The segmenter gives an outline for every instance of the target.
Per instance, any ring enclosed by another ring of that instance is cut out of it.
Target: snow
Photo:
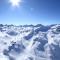
[[[58,54],[57,54],[60,48],[60,34],[59,30],[56,29],[60,26],[60,25],[57,24],[57,25],[52,26],[49,30],[45,31],[41,31],[41,29],[37,34],[35,31],[36,29],[40,29],[41,25],[40,27],[36,26],[38,27],[33,27],[29,26],[31,27],[27,26],[29,27],[24,26],[26,27],[22,26],[23,27],[17,26],[9,26],[9,28],[7,24],[7,26],[3,26],[1,31],[0,32],[0,60],[9,60],[13,59],[16,60],[57,60],[57,59],[56,59],[57,57],[58,56],[58,59],[59,60],[59,57],[60,53]],[[30,36],[32,37],[27,40],[23,37],[30,35],[28,34],[32,34],[30,33],[33,32],[33,36]],[[21,52],[18,53],[18,50],[16,51],[15,49],[19,49]],[[14,34],[12,35],[10,34],[11,30]],[[5,53],[7,53],[7,55],[5,54],[4,53],[4,50],[8,51],[6,52]],[[56,57],[56,58],[55,59],[54,53],[55,55],[56,53]],[[38,39],[35,41],[35,40],[37,37]],[[51,57],[51,56],[54,57],[53,59]],[[11,47],[10,49],[9,51],[9,47]],[[12,45],[15,44],[14,46]],[[38,49],[39,47],[39,51]],[[45,50],[42,50],[43,49]]]

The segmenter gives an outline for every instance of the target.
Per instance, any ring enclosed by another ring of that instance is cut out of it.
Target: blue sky
[[[52,24],[60,24],[60,0],[19,0],[22,2],[20,2],[18,7],[17,4],[13,6],[12,7],[12,3],[8,1],[11,1],[9,0],[0,0],[0,25],[1,23],[4,24],[13,24],[18,25],[31,24],[41,24],[45,25]]]

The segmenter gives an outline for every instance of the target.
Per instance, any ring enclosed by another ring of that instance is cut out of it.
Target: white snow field
[[[56,24],[50,25],[45,26],[40,24],[34,25],[24,25],[20,26],[10,25],[6,25],[0,24],[0,60],[60,60],[60,24]]]

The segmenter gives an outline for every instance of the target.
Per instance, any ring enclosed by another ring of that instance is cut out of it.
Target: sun
[[[19,6],[21,2],[21,0],[9,0],[9,2],[12,6],[13,7],[19,7]]]

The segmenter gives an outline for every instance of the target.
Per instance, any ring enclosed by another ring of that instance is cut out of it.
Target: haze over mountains
[[[0,24],[0,60],[60,60],[60,24],[56,24],[50,25],[45,26],[41,24],[33,25],[22,25],[18,26],[12,25],[6,25]]]

